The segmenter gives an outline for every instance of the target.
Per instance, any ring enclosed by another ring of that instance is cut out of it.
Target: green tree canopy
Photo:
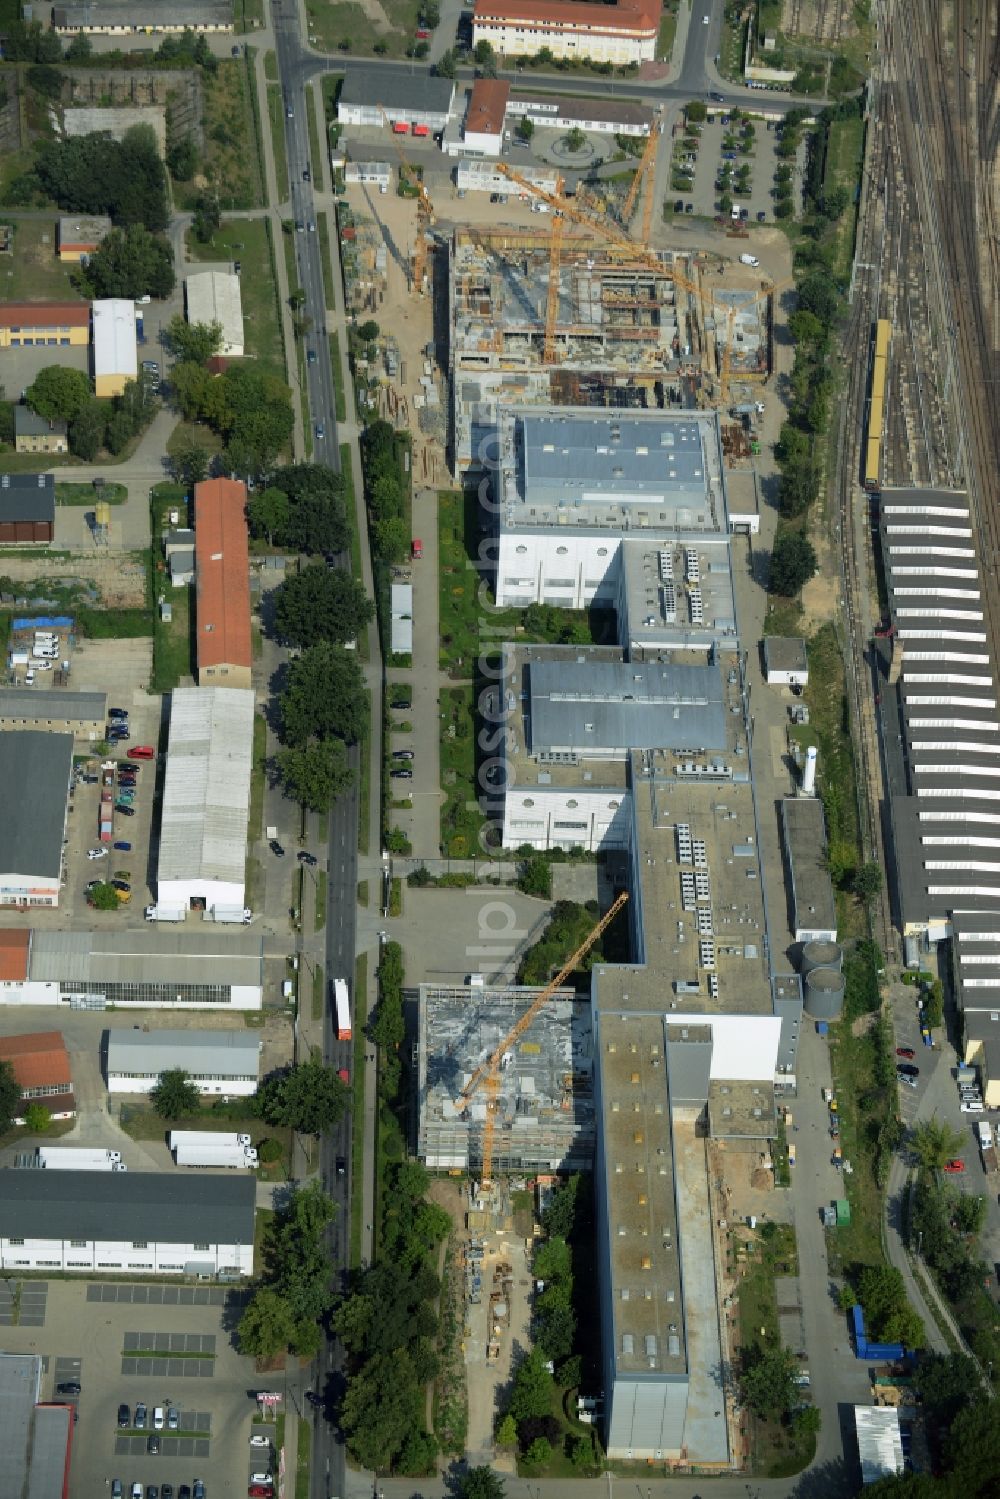
[[[186,1070],[178,1068],[162,1072],[149,1096],[156,1114],[165,1119],[179,1119],[198,1112],[201,1101],[199,1092]]]
[[[256,1289],[238,1324],[237,1337],[240,1352],[263,1361],[270,1361],[289,1347],[293,1339],[295,1323],[289,1304],[277,1290],[266,1286],[261,1286]]]
[[[312,738],[336,738],[352,744],[360,739],[368,723],[368,700],[363,674],[355,653],[325,641],[306,649],[300,657],[289,664],[287,684],[280,700],[282,736],[286,744],[303,746]]]
[[[14,1118],[18,1116],[21,1102],[21,1087],[15,1075],[12,1063],[3,1059],[0,1063],[0,1133],[5,1133],[11,1128]]]
[[[325,641],[343,644],[356,638],[365,624],[371,619],[374,611],[362,584],[346,573],[314,563],[286,580],[273,592],[275,629],[279,638],[293,645],[310,646]]]
[[[73,422],[91,399],[91,387],[89,379],[85,372],[62,365],[51,365],[41,369],[25,393],[25,401],[37,414],[47,420]]]
[[[118,910],[121,904],[114,886],[108,882],[98,882],[87,894],[88,903],[96,910],[106,912]]]
[[[460,1481],[459,1488],[460,1499],[505,1499],[505,1481],[487,1465],[468,1469]]]
[[[702,100],[692,100],[686,104],[684,110],[686,118],[689,123],[699,123],[704,122],[707,118],[707,104]]]
[[[286,795],[304,808],[322,814],[328,812],[336,800],[347,791],[353,782],[355,772],[348,766],[345,746],[339,739],[311,741],[302,747],[292,746],[280,748],[275,755],[275,768]]]
[[[289,517],[289,499],[283,490],[270,485],[252,492],[247,509],[250,532],[256,538],[265,538],[270,545],[283,545],[281,538],[287,529]]]
[[[142,224],[131,224],[112,230],[78,273],[79,284],[93,298],[121,298],[135,300],[147,295],[160,299],[170,296],[175,284],[172,253],[168,241],[160,235],[150,233]]]
[[[936,1114],[917,1124],[911,1136],[910,1145],[920,1164],[927,1171],[940,1171],[948,1160],[958,1155],[964,1145],[964,1137],[947,1122]]]
[[[800,591],[804,584],[812,578],[817,568],[817,558],[813,547],[806,537],[797,532],[785,532],[777,537],[772,551],[769,581],[771,592],[790,597]]]
[[[50,1110],[45,1106],[36,1102],[32,1102],[25,1107],[24,1115],[26,1128],[33,1133],[45,1133],[49,1128],[52,1122],[52,1116]]]
[[[553,1378],[545,1367],[546,1357],[542,1350],[534,1348],[522,1360],[515,1373],[507,1411],[520,1426],[521,1422],[532,1417],[541,1417],[549,1415],[552,1409],[555,1386]]]
[[[335,1069],[324,1065],[318,1051],[309,1060],[265,1080],[258,1089],[257,1098],[261,1117],[270,1125],[280,1125],[317,1136],[334,1127],[343,1116],[350,1098],[350,1089],[339,1077]]]
[[[770,1349],[754,1349],[746,1357],[740,1385],[744,1401],[757,1414],[765,1418],[779,1416],[787,1412],[793,1402],[795,1388],[792,1381],[795,1371],[794,1359],[789,1350],[779,1347]]]
[[[111,216],[116,225],[141,224],[154,233],[165,230],[169,221],[167,178],[153,129],[141,123],[128,130],[121,142],[102,132],[46,142],[38,153],[35,172],[43,191],[64,210]]]
[[[284,522],[273,534],[274,543],[308,555],[340,553],[350,545],[346,514],[347,486],[342,475],[324,464],[295,464],[274,469],[270,476],[270,486],[283,492],[288,502]],[[251,527],[255,523],[251,512]]]
[[[222,342],[222,326],[217,322],[207,323],[191,323],[181,314],[175,314],[167,325],[166,336],[169,348],[177,360],[203,364],[220,350]]]

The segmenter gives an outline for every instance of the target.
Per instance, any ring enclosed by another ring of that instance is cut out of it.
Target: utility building
[[[244,353],[244,337],[240,279],[237,274],[217,271],[190,274],[185,281],[186,314],[189,324],[219,325],[222,331],[219,352],[222,356],[241,357]]]
[[[245,1029],[220,1031],[190,1030],[158,1030],[147,1032],[130,1029],[109,1029],[107,1048],[107,1079],[109,1093],[148,1094],[164,1072],[180,1069],[188,1074],[192,1083],[206,1096],[250,1096],[256,1091],[259,1071],[260,1044],[254,1031]]]
[[[136,380],[138,369],[135,305],[132,301],[123,299],[106,299],[93,302],[93,349],[95,392],[98,397],[110,397],[122,394],[127,382]]]
[[[55,509],[54,480],[52,474],[32,474],[14,475],[5,473],[0,476],[0,545],[50,544],[54,536]]]
[[[53,907],[59,904],[69,789],[72,770],[73,736],[29,730],[17,733],[0,732],[0,784],[3,788],[4,808],[0,821],[0,906],[15,906],[28,910],[33,907]]]

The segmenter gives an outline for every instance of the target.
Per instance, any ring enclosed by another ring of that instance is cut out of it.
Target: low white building
[[[0,1172],[0,1267],[5,1273],[32,1270],[104,1275],[162,1275],[200,1279],[241,1280],[253,1274],[256,1181],[251,1174],[236,1173],[174,1176],[168,1173],[80,1172],[10,1169]]]
[[[172,693],[157,872],[157,901],[165,907],[243,909],[245,902],[245,875],[252,758],[254,695],[250,688],[178,688]]]
[[[802,638],[765,637],[763,643],[765,673],[768,686],[807,686],[809,679],[808,662],[806,644]]]
[[[127,299],[103,299],[92,302],[92,334],[95,393],[98,397],[111,397],[122,394],[127,382],[136,380],[138,369],[135,304]]]
[[[106,1068],[109,1093],[141,1094],[150,1092],[165,1072],[182,1069],[201,1093],[207,1096],[250,1096],[256,1091],[259,1072],[260,1044],[255,1031],[154,1030],[116,1029],[108,1031]]]
[[[222,332],[219,354],[231,357],[242,357],[244,353],[244,334],[240,279],[237,274],[218,271],[207,271],[189,275],[185,281],[186,313],[188,324],[220,325]]]
[[[397,133],[412,133],[422,136],[443,131],[451,117],[455,93],[455,81],[433,75],[423,67],[414,71],[384,68],[352,63],[345,76],[337,102],[337,123],[349,126],[397,127]]]
[[[391,185],[392,171],[389,162],[346,160],[342,158],[331,158],[331,165],[335,168],[342,166],[346,184],[364,184],[376,186],[381,193],[386,193]]]
[[[462,158],[457,163],[455,175],[456,188],[461,192],[481,192],[515,194],[520,192],[519,186],[503,174],[487,159]],[[544,192],[554,195],[557,191],[559,176],[555,169],[525,167],[519,169],[519,175]]]

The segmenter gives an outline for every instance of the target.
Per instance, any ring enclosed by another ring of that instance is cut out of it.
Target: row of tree
[[[261,1081],[254,1095],[245,1101],[245,1115],[259,1118],[269,1125],[289,1128],[301,1134],[320,1135],[340,1123],[350,1099],[350,1089],[340,1078],[336,1070],[325,1065],[315,1049],[308,1060],[273,1073]],[[170,1069],[161,1074],[150,1096],[152,1107],[161,1118],[173,1121],[191,1117],[202,1112],[203,1098],[188,1073],[182,1069]]]
[[[368,1025],[368,1036],[379,1050],[379,1081],[382,1095],[390,1105],[398,1098],[401,1081],[400,1049],[405,1035],[403,1000],[403,950],[398,942],[390,941],[383,946],[378,969],[379,995],[375,1013]]]
[[[326,1247],[326,1229],[336,1211],[335,1205],[316,1180],[301,1188],[293,1188],[285,1205],[278,1211],[265,1236],[263,1248],[263,1270],[252,1297],[241,1318],[237,1332],[240,1352],[268,1363],[288,1351],[301,1358],[312,1358],[319,1352],[324,1336],[324,1323],[333,1303],[331,1284],[332,1261]]]
[[[389,422],[378,420],[367,425],[362,440],[362,459],[370,541],[373,561],[393,565],[408,555],[410,540],[406,519],[406,483],[400,469],[397,447],[398,434]]]
[[[117,455],[148,426],[158,408],[158,401],[146,372],[141,372],[135,381],[129,381],[121,394],[109,400],[94,398],[87,373],[66,366],[54,365],[42,369],[25,393],[26,404],[48,421],[65,421],[68,425],[68,441],[71,453],[85,461],[93,461],[102,450]]]
[[[224,468],[238,473],[257,474],[267,471],[289,442],[294,425],[290,389],[281,379],[249,363],[235,362],[219,374],[213,374],[201,363],[192,360],[177,363],[170,374],[174,401],[186,420],[203,422],[223,440],[225,447],[222,461]]]
[[[109,215],[117,226],[140,224],[152,232],[163,232],[169,223],[169,201],[167,176],[152,126],[140,124],[128,129],[121,142],[102,132],[45,142],[39,151],[33,171],[40,191],[65,211]]]
[[[326,465],[316,464],[299,464],[275,470],[269,477],[267,486],[254,492],[248,506],[248,519],[251,536],[256,540],[265,540],[268,545],[311,556],[335,554],[345,551],[350,543],[346,512],[347,490],[345,478]]]

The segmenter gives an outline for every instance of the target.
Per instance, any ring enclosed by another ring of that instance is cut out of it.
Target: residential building
[[[5,474],[0,474],[0,545],[49,544],[54,539],[55,497],[54,479],[51,474]]]
[[[90,310],[85,302],[0,302],[0,348],[88,346],[90,339]]]
[[[234,31],[233,10],[229,0],[175,0],[168,8],[156,0],[88,0],[84,3],[55,7],[52,12],[53,29],[60,35],[72,36],[79,34],[121,36],[181,33],[187,30],[207,34]]]
[[[93,349],[95,392],[98,397],[108,397],[122,394],[127,382],[137,378],[138,366],[135,303],[124,299],[105,299],[93,302]]]
[[[185,279],[186,319],[191,324],[218,324],[222,330],[219,353],[228,357],[241,357],[244,353],[244,335],[240,279],[237,274],[218,271],[208,271],[190,275]]]
[[[21,1270],[48,1270],[89,1275],[151,1275],[229,1281],[252,1276],[256,1183],[252,1173],[171,1174],[167,1172],[78,1172],[0,1169],[0,1266],[7,1274]]]
[[[174,689],[171,704],[156,883],[158,902],[168,907],[239,910],[244,908],[253,734],[254,696],[250,690],[211,688]]]
[[[108,216],[96,215],[92,216],[60,216],[57,229],[58,257],[63,263],[78,263],[85,257],[95,252],[112,228],[112,222]]]
[[[621,66],[655,60],[662,0],[618,0],[617,4],[603,5],[580,0],[476,0],[473,12],[473,44],[485,41],[504,57],[533,56],[546,48],[556,59],[587,60]]]
[[[0,930],[0,1004],[95,1009],[155,1009],[185,1012],[196,1010],[261,1010],[264,988],[263,940],[242,927],[227,930],[210,925],[193,931],[179,922],[130,930],[112,926],[89,931]]]
[[[443,131],[451,116],[455,95],[455,81],[431,75],[425,68],[412,71],[400,69],[391,71],[362,64],[352,65],[346,72],[337,103],[337,121],[344,125],[367,126],[397,126],[408,133],[414,126],[420,134]]]
[[[0,731],[34,730],[71,735],[79,748],[104,740],[107,724],[107,694],[100,692],[77,692],[61,689],[55,690],[34,687],[0,689]]]
[[[15,906],[25,909],[37,906],[56,907],[59,902],[63,851],[74,742],[71,735],[30,730],[19,732],[0,731],[0,784],[4,789],[4,811],[0,821],[0,906]]]
[[[196,662],[198,686],[243,689],[251,688],[252,648],[250,617],[249,542],[246,513],[247,493],[244,483],[227,479],[212,479],[195,485]]]
[[[68,1499],[75,1410],[70,1402],[42,1403],[43,1363],[39,1354],[0,1352],[0,1449],[3,1453],[4,1485],[10,1495],[26,1499]]]
[[[22,1108],[14,1123],[24,1123],[23,1109],[30,1104],[41,1105],[48,1110],[53,1119],[63,1120],[75,1117],[76,1107],[69,1058],[62,1032],[57,1031],[0,1036],[0,1060],[11,1064],[21,1090]]]
[[[68,451],[67,423],[62,420],[51,420],[42,417],[21,401],[14,408],[15,451],[19,453],[40,453],[63,454]]]
[[[182,1069],[201,1093],[207,1096],[251,1096],[257,1089],[261,1044],[255,1031],[246,1029],[217,1031],[157,1029],[149,1032],[130,1028],[111,1028],[107,1034],[107,1080],[109,1093],[149,1094],[164,1072]]]

